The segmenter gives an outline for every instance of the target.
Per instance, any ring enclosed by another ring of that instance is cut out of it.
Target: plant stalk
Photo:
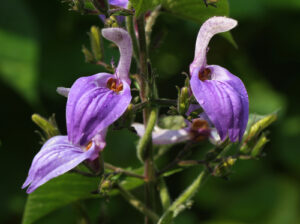
[[[156,121],[157,114],[155,109],[151,109],[151,107],[145,107],[143,111],[143,118],[146,132],[146,136],[142,138],[138,147],[138,153],[144,160],[144,174],[146,183],[145,186],[145,200],[146,206],[150,209],[155,211],[155,183],[156,179],[155,174],[155,169],[153,157],[152,136],[152,132],[154,125]],[[140,97],[142,102],[150,101],[151,95],[151,91],[155,91],[150,86],[150,76],[148,68],[148,57],[146,41],[144,14],[141,14],[137,19],[138,36],[139,46],[140,75],[138,76],[138,80],[140,87]],[[145,224],[151,224],[151,221],[146,215],[145,220]]]
[[[149,218],[155,223],[159,220],[159,216],[155,213],[139,200],[128,191],[124,189],[124,188],[119,185],[117,186],[121,195],[135,208],[142,213],[146,215],[145,216]]]

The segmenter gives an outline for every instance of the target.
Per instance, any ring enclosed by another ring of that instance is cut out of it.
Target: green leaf
[[[88,177],[73,173],[68,173],[51,180],[45,184],[40,187],[35,191],[29,195],[26,203],[25,210],[23,216],[23,224],[28,224],[33,223],[51,212],[64,206],[76,201],[84,199],[93,198],[101,198],[101,195],[97,194],[90,193],[98,189],[98,185],[100,181],[100,178]],[[124,189],[129,190],[133,189],[140,186],[144,183],[143,180],[131,177],[128,177],[124,180],[119,183]],[[118,190],[113,190],[109,192],[110,197],[119,194]],[[139,168],[134,170],[134,172],[139,173],[143,173],[143,168]]]
[[[162,5],[165,10],[184,19],[192,20],[193,21],[201,25],[204,21],[213,16],[229,16],[229,5],[227,0],[220,0],[215,3],[216,7],[210,6],[206,7],[206,6],[203,1],[204,0],[162,0]],[[237,46],[231,34],[232,33],[227,32],[223,34],[220,34],[224,37],[231,43],[236,47]]]
[[[136,12],[135,13],[136,17],[138,17],[142,14],[152,9],[156,6],[160,4],[161,4],[162,0],[130,0],[130,1]]]
[[[0,78],[7,84],[16,90],[20,95],[33,104],[37,102],[38,98],[37,89],[37,72],[38,50],[38,46],[35,29],[36,27],[35,20],[31,16],[30,12],[22,2],[15,0],[1,2],[0,13],[0,40],[1,44],[0,51]],[[11,13],[11,9],[14,9],[14,13]]]
[[[48,182],[29,195],[27,201],[25,208],[23,219],[23,224],[27,224],[32,223],[36,221],[47,214],[59,208],[77,200],[95,197],[98,197],[90,192],[97,190],[99,180],[96,178],[86,177],[76,174],[65,174]]]

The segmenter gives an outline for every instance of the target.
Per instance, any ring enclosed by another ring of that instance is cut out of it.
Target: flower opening
[[[107,88],[108,88],[113,91],[117,93],[118,93],[123,90],[123,83],[119,81],[118,80],[113,78],[109,78],[107,82]]]
[[[199,71],[198,75],[199,79],[199,80],[203,81],[210,80],[211,78],[211,70],[209,68],[205,68],[203,71]]]

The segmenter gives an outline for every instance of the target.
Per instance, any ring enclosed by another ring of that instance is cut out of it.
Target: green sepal
[[[90,38],[90,42],[93,55],[97,62],[98,61],[102,61],[103,57],[103,47],[101,39],[101,32],[99,28],[100,27],[94,26],[93,25],[90,29],[90,33],[89,34]]]
[[[258,157],[260,156],[263,149],[263,148],[268,141],[269,143],[269,140],[267,138],[265,133],[262,133],[262,134],[254,146],[251,151],[251,156],[254,157]]]
[[[45,141],[52,137],[60,134],[60,133],[55,120],[55,116],[54,114],[48,119],[47,119],[43,117],[38,114],[33,114],[32,117],[32,121],[41,128],[44,134],[44,135],[42,140]]]

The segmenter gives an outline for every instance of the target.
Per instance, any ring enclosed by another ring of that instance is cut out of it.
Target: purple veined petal
[[[26,193],[31,193],[37,188],[51,179],[63,174],[72,169],[78,165],[85,160],[95,160],[98,156],[99,151],[93,143],[90,148],[86,151],[79,147],[75,146],[69,142],[67,136],[55,136],[48,140],[34,158],[30,168],[28,176],[25,182],[22,187],[23,188],[29,186]]]
[[[106,86],[109,79],[116,79],[117,76],[106,73],[100,73],[95,75],[87,77],[82,77],[76,80],[70,90],[67,103],[66,113],[68,137],[71,142],[76,145],[85,145],[100,131],[106,128],[120,117],[126,110],[131,100],[130,86],[125,82],[123,82],[123,89],[117,93]]]
[[[247,92],[241,80],[237,77],[233,75],[227,70],[219,66],[207,66],[211,72],[211,80],[201,81],[198,77],[199,68],[192,71],[197,74],[192,75],[191,82],[191,87],[194,95],[198,102],[204,110],[210,120],[215,126],[219,134],[222,142],[228,135],[231,141],[241,140],[247,124],[249,105]]]
[[[128,2],[128,0],[109,0],[109,4],[111,5],[118,6],[123,8],[127,8]]]
[[[118,65],[116,71],[116,76],[120,78],[121,80],[125,81],[130,85],[129,71],[131,62],[132,54],[132,42],[131,38],[126,30],[119,28],[104,28],[106,29],[102,29],[102,35],[107,39],[115,43],[119,48],[120,53],[120,57]]]
[[[58,87],[56,90],[58,94],[62,95],[63,96],[68,97],[68,96],[70,89],[71,88],[62,87]]]
[[[204,22],[199,31],[197,37],[195,51],[194,60],[191,64],[190,67],[190,73],[192,76],[194,68],[200,68],[200,72],[206,65],[206,57],[207,49],[209,42],[214,35],[231,30],[232,29],[237,25],[237,21],[233,19],[224,17],[212,17]]]
[[[183,142],[187,141],[191,139],[191,137],[189,133],[186,129],[172,130],[166,129],[162,129],[156,126],[154,129],[154,131],[152,134],[152,140],[154,145],[163,145],[174,144]],[[144,135],[145,129],[143,124],[135,123],[131,125],[136,129],[138,135],[141,137]]]

